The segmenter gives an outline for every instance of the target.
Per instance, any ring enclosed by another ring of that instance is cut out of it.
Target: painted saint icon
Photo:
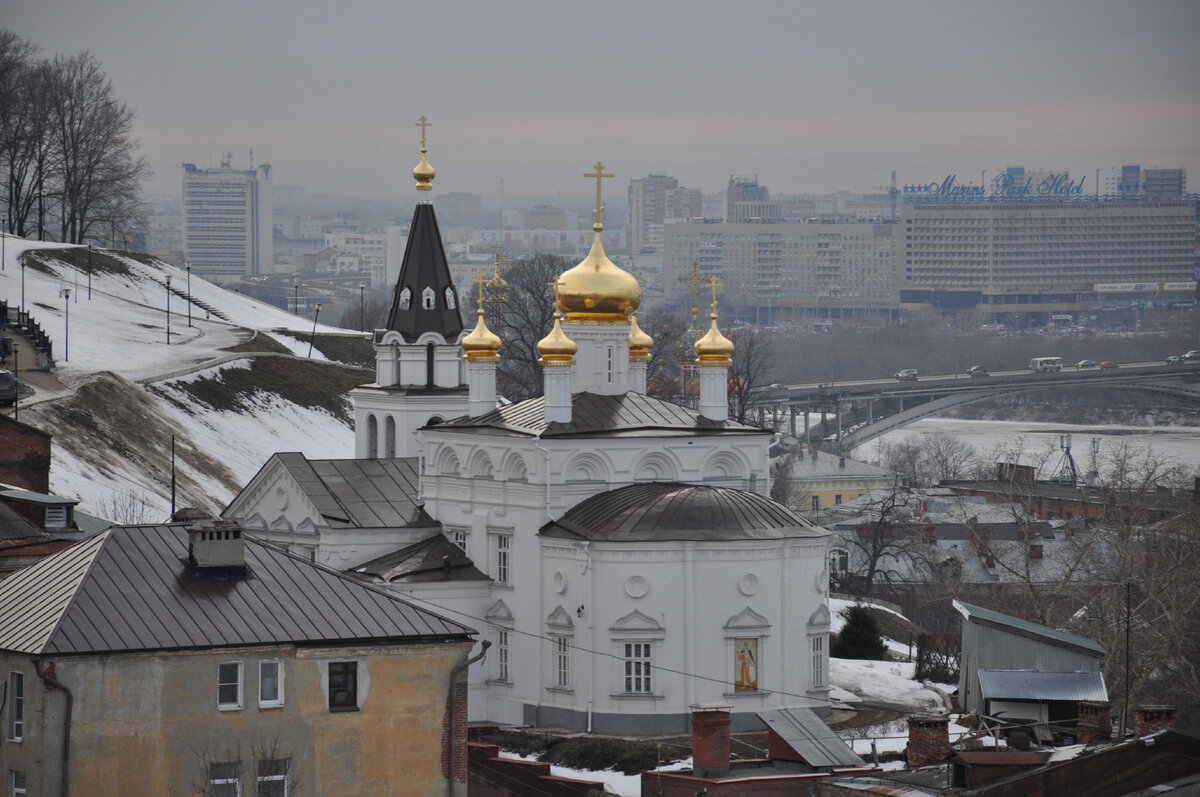
[[[757,678],[757,639],[745,638],[738,638],[734,640],[735,667],[734,692],[758,691]]]

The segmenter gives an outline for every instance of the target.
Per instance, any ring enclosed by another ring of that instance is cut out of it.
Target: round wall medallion
[[[563,594],[567,590],[568,580],[565,574],[560,571],[556,571],[553,577],[553,589],[558,594]]]
[[[645,596],[649,591],[650,586],[648,582],[644,577],[638,576],[632,576],[625,582],[625,590],[628,595],[636,599]]]
[[[288,504],[288,496],[286,490],[281,486],[277,486],[275,490],[275,501],[279,510],[281,511],[286,509]]]
[[[738,580],[737,586],[740,593],[746,596],[751,596],[755,594],[759,591],[759,580],[757,576],[751,573],[743,574]]]
[[[824,568],[816,574],[816,588],[819,593],[824,593],[828,590],[829,582],[829,574],[828,570]]]

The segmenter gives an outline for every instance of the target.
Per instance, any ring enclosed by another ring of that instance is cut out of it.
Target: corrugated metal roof
[[[477,581],[490,581],[490,577],[480,571],[459,547],[439,533],[423,540],[367,562],[352,569],[351,574],[364,579],[377,579],[384,582]]]
[[[550,536],[567,535],[610,541],[772,539],[828,536],[829,532],[813,525],[784,506],[758,494],[720,486],[687,484],[675,482],[647,482],[630,485],[596,495],[571,508],[562,518],[543,527],[541,533]]]
[[[1037,636],[1052,641],[1068,645],[1103,656],[1106,651],[1092,639],[1027,621],[995,611],[972,605],[955,599],[952,604],[966,619],[980,621],[1008,628],[1020,633]]]
[[[567,423],[545,423],[543,397],[532,398],[502,407],[478,417],[464,417],[450,420],[433,428],[489,428],[545,438],[641,433],[652,431],[703,433],[733,433],[771,434],[765,430],[730,420],[722,423],[714,422],[704,418],[696,411],[671,402],[632,392],[616,395],[599,395],[587,391],[572,395],[572,420]]]
[[[0,648],[30,654],[76,654],[261,645],[400,641],[457,638],[473,633],[471,629],[405,602],[399,597],[250,538],[245,539],[246,576],[234,577],[198,572],[187,566],[188,540],[185,524],[115,527],[0,580]]]
[[[376,528],[432,527],[438,525],[418,503],[419,483],[417,458],[308,460],[302,453],[284,452],[275,455],[331,527]]]
[[[0,503],[0,542],[47,537],[36,527],[31,524],[5,504]]]
[[[1097,701],[1108,701],[1107,692],[1101,672],[1014,670],[993,670],[979,669],[977,672],[983,698],[1008,700]]]
[[[853,751],[850,746],[808,708],[795,708],[758,712],[757,716],[795,751],[805,763],[815,768],[861,766],[866,762]]]

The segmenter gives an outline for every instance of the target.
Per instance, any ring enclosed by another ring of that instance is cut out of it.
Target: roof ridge
[[[80,542],[80,546],[90,543],[94,546],[86,566],[80,574],[70,591],[68,599],[64,601],[52,626],[41,641],[37,651],[39,655],[45,650],[61,627],[62,623],[77,599],[81,588],[95,566],[100,553],[103,551],[105,542],[111,538],[113,526],[88,539]],[[76,546],[70,546],[59,553],[75,552]],[[59,554],[55,554],[42,561],[48,561]]]

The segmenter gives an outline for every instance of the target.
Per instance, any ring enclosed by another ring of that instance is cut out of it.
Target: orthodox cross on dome
[[[481,272],[477,272],[477,276],[473,281],[476,285],[478,294],[477,303],[479,311],[483,309],[485,293],[485,287],[489,285],[490,280],[484,277],[482,270]]]
[[[552,289],[553,303],[553,307],[556,315],[558,314],[559,308],[558,290],[562,283],[561,275],[557,275],[553,280],[547,283]]]
[[[709,278],[708,282],[712,292],[712,301],[711,305],[712,311],[712,317],[716,319],[717,311],[717,289],[723,286],[718,282],[716,277],[713,275]]]
[[[589,174],[585,173],[583,177],[596,179],[596,205],[593,214],[596,219],[593,229],[598,233],[603,229],[602,220],[602,215],[604,208],[602,204],[602,190],[601,183],[602,179],[615,177],[614,173],[605,173],[603,163],[599,160],[595,166],[595,173]]]
[[[698,316],[698,304],[699,286],[703,281],[700,276],[698,268],[698,262],[694,261],[691,268],[691,273],[678,277],[678,282],[688,284],[688,289],[690,293],[692,301],[692,320],[694,329]]]
[[[427,121],[427,116],[422,115],[415,126],[421,127],[422,133],[420,141],[423,153],[426,149],[427,141],[426,129],[432,124]]]

